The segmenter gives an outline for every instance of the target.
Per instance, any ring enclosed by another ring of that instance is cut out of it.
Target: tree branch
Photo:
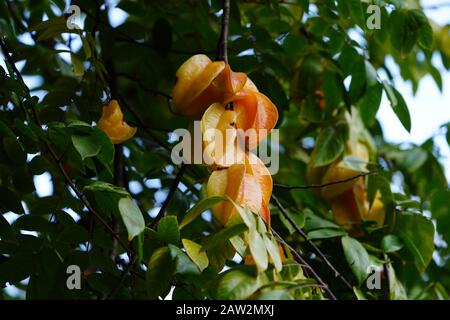
[[[119,281],[115,287],[105,296],[104,296],[103,300],[108,300],[114,298],[114,297],[118,292],[122,286],[127,274],[129,273],[134,266],[137,260],[137,256],[134,256],[127,266],[127,268],[122,271]]]
[[[155,95],[159,95],[167,99],[168,100],[172,100],[172,96],[168,94],[161,91],[146,87],[142,81],[136,77],[124,72],[116,72],[111,76],[115,76],[122,77],[137,83],[143,90],[150,93]]]
[[[221,29],[220,37],[217,46],[217,60],[222,60],[226,63],[228,63],[227,45],[228,43],[229,20],[230,14],[230,0],[223,0],[223,9]]]
[[[359,178],[367,176],[378,173],[376,172],[378,171],[370,171],[368,172],[359,174],[349,178],[341,180],[329,182],[330,183],[320,184],[302,185],[292,186],[280,184],[274,184],[273,186],[276,188],[290,190],[303,189],[318,189],[333,185],[345,183]]]
[[[182,163],[173,183],[166,198],[159,211],[157,215],[148,225],[149,228],[153,228],[160,219],[164,216],[165,216],[166,210],[180,183],[183,175],[187,168],[187,165],[184,163]]]
[[[328,286],[315,271],[306,261],[301,255],[280,236],[271,226],[271,231],[279,241],[287,246],[292,254],[295,260],[302,266],[307,268],[318,282],[329,295],[333,300],[337,300],[336,296],[334,294]]]
[[[335,274],[335,277],[339,277],[346,286],[350,289],[352,289],[351,285],[345,278],[333,265],[326,257],[322,251],[317,247],[315,243],[308,239],[308,238],[304,231],[300,228],[299,228],[295,222],[281,203],[276,196],[272,194],[272,199],[275,204],[279,209],[283,215],[290,223],[294,228],[298,234],[302,236],[302,237],[314,250],[319,256]]]

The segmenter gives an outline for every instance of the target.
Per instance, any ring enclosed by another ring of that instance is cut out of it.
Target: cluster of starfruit
[[[203,154],[202,158],[212,171],[207,186],[207,196],[227,196],[237,204],[248,207],[252,212],[260,215],[266,222],[270,223],[269,201],[272,193],[272,177],[264,164],[251,150],[255,149],[267,136],[274,127],[278,119],[278,112],[276,107],[265,94],[260,93],[254,83],[249,79],[245,73],[233,72],[228,64],[222,61],[212,61],[205,55],[200,54],[192,57],[182,64],[176,73],[176,82],[173,89],[173,103],[175,111],[179,114],[201,120]],[[217,220],[224,226],[236,213],[235,208],[227,200],[212,207],[212,212]]]
[[[376,191],[373,201],[369,204],[366,188],[366,177],[360,174],[366,171],[370,158],[369,150],[365,144],[360,141],[352,141],[348,140],[345,146],[345,156],[359,162],[358,168],[351,168],[345,165],[342,156],[329,165],[321,167],[314,167],[311,160],[307,167],[307,176],[309,183],[326,186],[316,190],[318,195],[330,204],[335,220],[338,224],[351,231],[358,232],[358,226],[364,221],[370,221],[374,222],[379,226],[383,225],[385,218],[385,210],[380,191]]]

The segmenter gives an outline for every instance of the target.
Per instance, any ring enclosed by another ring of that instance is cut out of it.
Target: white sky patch
[[[17,219],[20,215],[10,211],[9,212],[3,213],[3,217],[7,220],[10,225]]]
[[[46,172],[40,175],[35,175],[33,179],[35,184],[36,192],[39,197],[43,197],[50,196],[53,194],[53,186],[51,176],[48,172]]]
[[[151,209],[148,212],[151,217],[154,218],[156,217],[161,208],[162,207],[155,207]]]
[[[20,229],[20,233],[23,235],[30,235],[35,237],[39,237],[39,236],[38,232],[35,231],[21,230]]]
[[[68,214],[73,218],[75,222],[78,222],[80,219],[81,218],[79,214],[74,211],[73,209],[69,208],[63,208],[62,211],[66,212]]]
[[[154,197],[157,203],[158,203],[162,204],[165,200],[166,199],[168,194],[168,190],[166,189],[162,189],[164,190],[159,190],[155,192]]]
[[[129,15],[126,12],[119,8],[115,7],[117,4],[117,3],[112,6],[110,6],[109,15],[110,22],[111,26],[115,28],[116,27],[124,23],[126,19],[127,19]]]
[[[161,188],[161,180],[159,179],[148,179],[144,182],[146,186],[146,187],[152,189],[157,189]]]
[[[130,181],[129,184],[129,188],[132,194],[137,194],[143,191],[143,188],[141,184],[137,181]]]

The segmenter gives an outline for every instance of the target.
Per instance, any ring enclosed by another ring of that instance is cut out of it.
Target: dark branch
[[[223,0],[223,9],[221,29],[220,37],[217,46],[217,60],[222,60],[226,62],[224,63],[228,63],[227,47],[228,41],[229,20],[230,16],[230,0]]]
[[[172,96],[168,94],[161,91],[150,88],[144,85],[143,81],[142,81],[136,77],[124,72],[116,72],[111,76],[122,77],[137,83],[143,90],[150,93],[155,95],[159,95],[169,100],[172,100]]]
[[[275,195],[272,195],[272,199],[275,204],[279,209],[283,215],[290,223],[294,228],[298,234],[302,236],[306,242],[310,245],[319,256],[328,266],[334,273],[335,276],[340,278],[343,282],[348,288],[352,289],[351,285],[333,265],[326,257],[321,250],[317,247],[315,243],[308,239],[308,238],[304,231],[300,228],[299,228],[295,222],[281,203]]]
[[[286,245],[289,249],[295,260],[302,266],[307,268],[318,282],[329,295],[333,300],[337,300],[336,296],[334,294],[328,286],[315,271],[306,261],[299,253],[291,246],[272,228],[271,227],[271,231],[280,242]]]
[[[105,300],[113,299],[122,286],[127,274],[131,271],[135,264],[137,260],[137,256],[134,256],[127,266],[127,268],[122,271],[119,281],[115,287],[104,297],[104,301]]]
[[[181,164],[180,168],[170,189],[168,194],[157,215],[149,224],[148,227],[153,228],[160,219],[165,216],[166,210],[171,200],[174,195],[183,176],[187,168],[187,165],[183,163],[184,164]]]
[[[280,184],[274,184],[275,189],[276,188],[290,190],[303,189],[317,189],[322,188],[333,185],[345,183],[356,179],[377,173],[377,171],[370,171],[368,172],[359,174],[349,178],[341,180],[329,182],[330,183],[320,184],[302,185],[292,186]]]

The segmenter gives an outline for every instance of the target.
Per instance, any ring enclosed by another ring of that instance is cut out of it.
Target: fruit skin
[[[224,105],[217,103],[213,103],[206,111],[202,118],[201,123],[204,161],[214,169],[228,167],[237,163],[244,163],[244,148],[240,145],[237,137],[236,124],[237,113],[233,110],[227,110]]]
[[[381,200],[381,194],[379,190],[377,190],[373,203],[370,207],[368,202],[364,184],[364,180],[361,176],[357,181],[352,188],[332,199],[331,206],[335,221],[348,230],[356,231],[356,225],[364,221],[370,221],[375,222],[377,226],[381,226],[384,224],[385,216],[384,204]]]
[[[215,196],[222,196],[226,195],[239,205],[247,206],[249,210],[260,215],[266,223],[270,224],[270,213],[268,205],[272,191],[272,177],[260,159],[254,155],[246,156],[246,162],[242,164],[235,164],[225,169],[213,171],[208,181],[207,188],[207,193],[208,197]],[[213,214],[218,221],[224,226],[237,212],[233,205],[227,201],[223,201],[215,205],[212,209]]]
[[[318,195],[329,202],[332,210],[335,221],[354,234],[359,234],[357,226],[363,221],[373,221],[379,226],[383,225],[385,218],[385,212],[384,205],[381,199],[381,192],[377,190],[373,203],[369,207],[363,176],[357,179],[353,179],[349,181],[324,187],[318,190],[312,189]],[[341,160],[339,159],[327,167],[314,167],[312,161],[308,162],[306,173],[307,179],[310,184],[325,184],[336,181],[343,181],[356,176],[361,172],[348,168],[340,167]],[[352,148],[348,142],[347,144],[348,154],[364,161],[363,167],[367,167],[367,163],[369,160],[369,152],[366,146],[360,142],[356,142]]]
[[[340,160],[337,160],[331,164],[326,171],[322,179],[322,184],[325,184],[337,181],[341,181],[349,179],[358,175],[361,172],[348,168],[340,167]],[[330,200],[348,190],[355,184],[357,180],[355,179],[346,182],[327,186],[321,189],[321,195],[325,200]],[[351,155],[359,158],[365,163],[363,167],[366,167],[369,160],[369,153],[367,148],[362,144],[358,142]]]
[[[373,201],[369,211],[362,215],[362,219],[365,221],[373,221],[379,226],[383,225],[384,223],[386,214],[381,194],[379,190],[377,190]]]
[[[349,189],[345,191],[338,196],[332,199],[331,203],[331,207],[334,217],[335,221],[340,225],[349,230],[354,229],[355,225],[359,224],[361,221],[361,216],[365,214],[368,210],[367,206],[366,196],[363,179],[361,178]]]
[[[247,89],[243,89],[233,102],[232,101],[234,109],[238,114],[236,122],[237,124],[237,128],[245,131],[249,130],[248,133],[255,133],[255,137],[245,140],[246,146],[249,150],[252,150],[258,146],[260,142],[264,140],[272,129],[275,127],[279,117],[277,108],[268,97],[261,93],[252,91]]]
[[[252,256],[253,255],[246,255],[244,259],[244,264],[247,265],[255,265],[255,262]],[[278,247],[279,252],[280,254],[281,260],[283,263],[286,259],[286,256],[282,245],[280,244]],[[272,262],[271,256],[270,258],[269,256],[269,261]]]
[[[122,143],[128,140],[133,137],[137,130],[137,128],[129,126],[123,119],[123,114],[117,100],[112,99],[107,105],[103,106],[102,116],[97,123],[97,127],[104,131],[111,140],[113,144],[117,144]]]
[[[217,102],[223,103],[227,102],[235,96],[247,83],[247,78],[246,74],[242,73],[233,72],[228,64],[222,61],[211,61],[206,55],[200,54],[193,56],[181,65],[176,73],[176,82],[172,92],[174,108],[177,113],[190,117],[199,118],[210,105]]]

